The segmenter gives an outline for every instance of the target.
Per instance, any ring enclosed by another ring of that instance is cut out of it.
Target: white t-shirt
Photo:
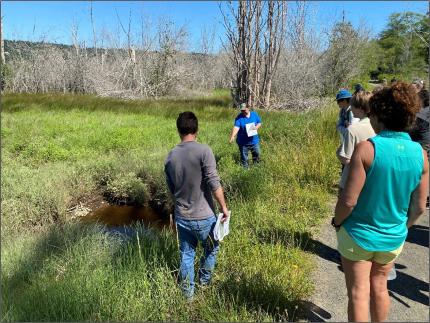
[[[353,153],[356,146],[359,142],[364,141],[376,135],[370,123],[370,119],[366,117],[355,123],[354,123],[348,127],[346,131],[341,145],[338,150],[338,156],[345,157],[343,158],[351,159]],[[339,185],[339,187],[344,188],[347,178],[349,171],[349,163],[344,168]]]

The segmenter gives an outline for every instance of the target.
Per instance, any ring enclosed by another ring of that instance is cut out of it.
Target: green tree
[[[427,15],[411,12],[395,13],[390,16],[388,26],[381,32],[378,43],[384,51],[384,59],[381,63],[380,68],[384,73],[401,74],[407,77],[416,76],[425,74],[428,67],[429,51],[428,53],[429,24],[429,18]]]
[[[363,45],[364,46],[362,50],[362,72],[359,78],[363,80],[368,78],[373,79],[377,79],[379,75],[382,71],[386,67],[384,57],[384,51],[379,44],[377,39],[374,39]]]

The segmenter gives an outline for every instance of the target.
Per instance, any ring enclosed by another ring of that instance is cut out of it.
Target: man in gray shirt
[[[209,285],[216,260],[216,255],[219,249],[219,242],[213,239],[213,231],[216,223],[215,210],[212,194],[218,202],[221,211],[224,215],[222,221],[227,220],[229,213],[225,202],[224,195],[216,169],[216,162],[212,151],[209,146],[197,143],[198,121],[193,112],[184,112],[179,114],[177,121],[177,128],[182,142],[169,152],[165,162],[165,173],[168,186],[175,199],[175,219],[179,238],[181,262],[179,272],[179,281],[184,294],[188,299],[192,299],[194,292],[194,261],[197,244],[200,240],[205,251],[200,261],[199,278],[200,285]]]

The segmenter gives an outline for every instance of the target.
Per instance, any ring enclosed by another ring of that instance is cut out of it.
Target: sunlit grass
[[[2,98],[1,138],[2,142],[2,296],[3,320],[8,321],[198,321],[267,321],[295,319],[298,303],[312,292],[312,282],[308,279],[313,266],[305,246],[315,227],[328,212],[327,203],[338,174],[338,166],[334,155],[337,139],[334,127],[336,110],[332,107],[301,114],[282,112],[260,112],[263,122],[261,130],[262,164],[245,172],[239,165],[237,145],[228,143],[229,134],[237,111],[232,110],[227,91],[221,90],[211,95],[194,99],[168,99],[153,101],[125,101],[82,96],[8,94]],[[186,110],[194,111],[200,120],[199,141],[212,146],[229,205],[232,210],[232,233],[222,245],[212,288],[197,293],[194,304],[187,304],[180,295],[175,279],[179,260],[175,235],[167,232],[136,236],[127,241],[105,235],[102,230],[70,222],[67,210],[92,195],[127,196],[142,204],[155,199],[170,204],[163,173],[163,163],[168,151],[179,142],[174,123],[178,114]]]

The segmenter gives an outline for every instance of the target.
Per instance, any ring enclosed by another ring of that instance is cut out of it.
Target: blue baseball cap
[[[345,89],[341,89],[336,95],[336,101],[343,99],[348,99],[352,97],[352,95],[349,91]]]

